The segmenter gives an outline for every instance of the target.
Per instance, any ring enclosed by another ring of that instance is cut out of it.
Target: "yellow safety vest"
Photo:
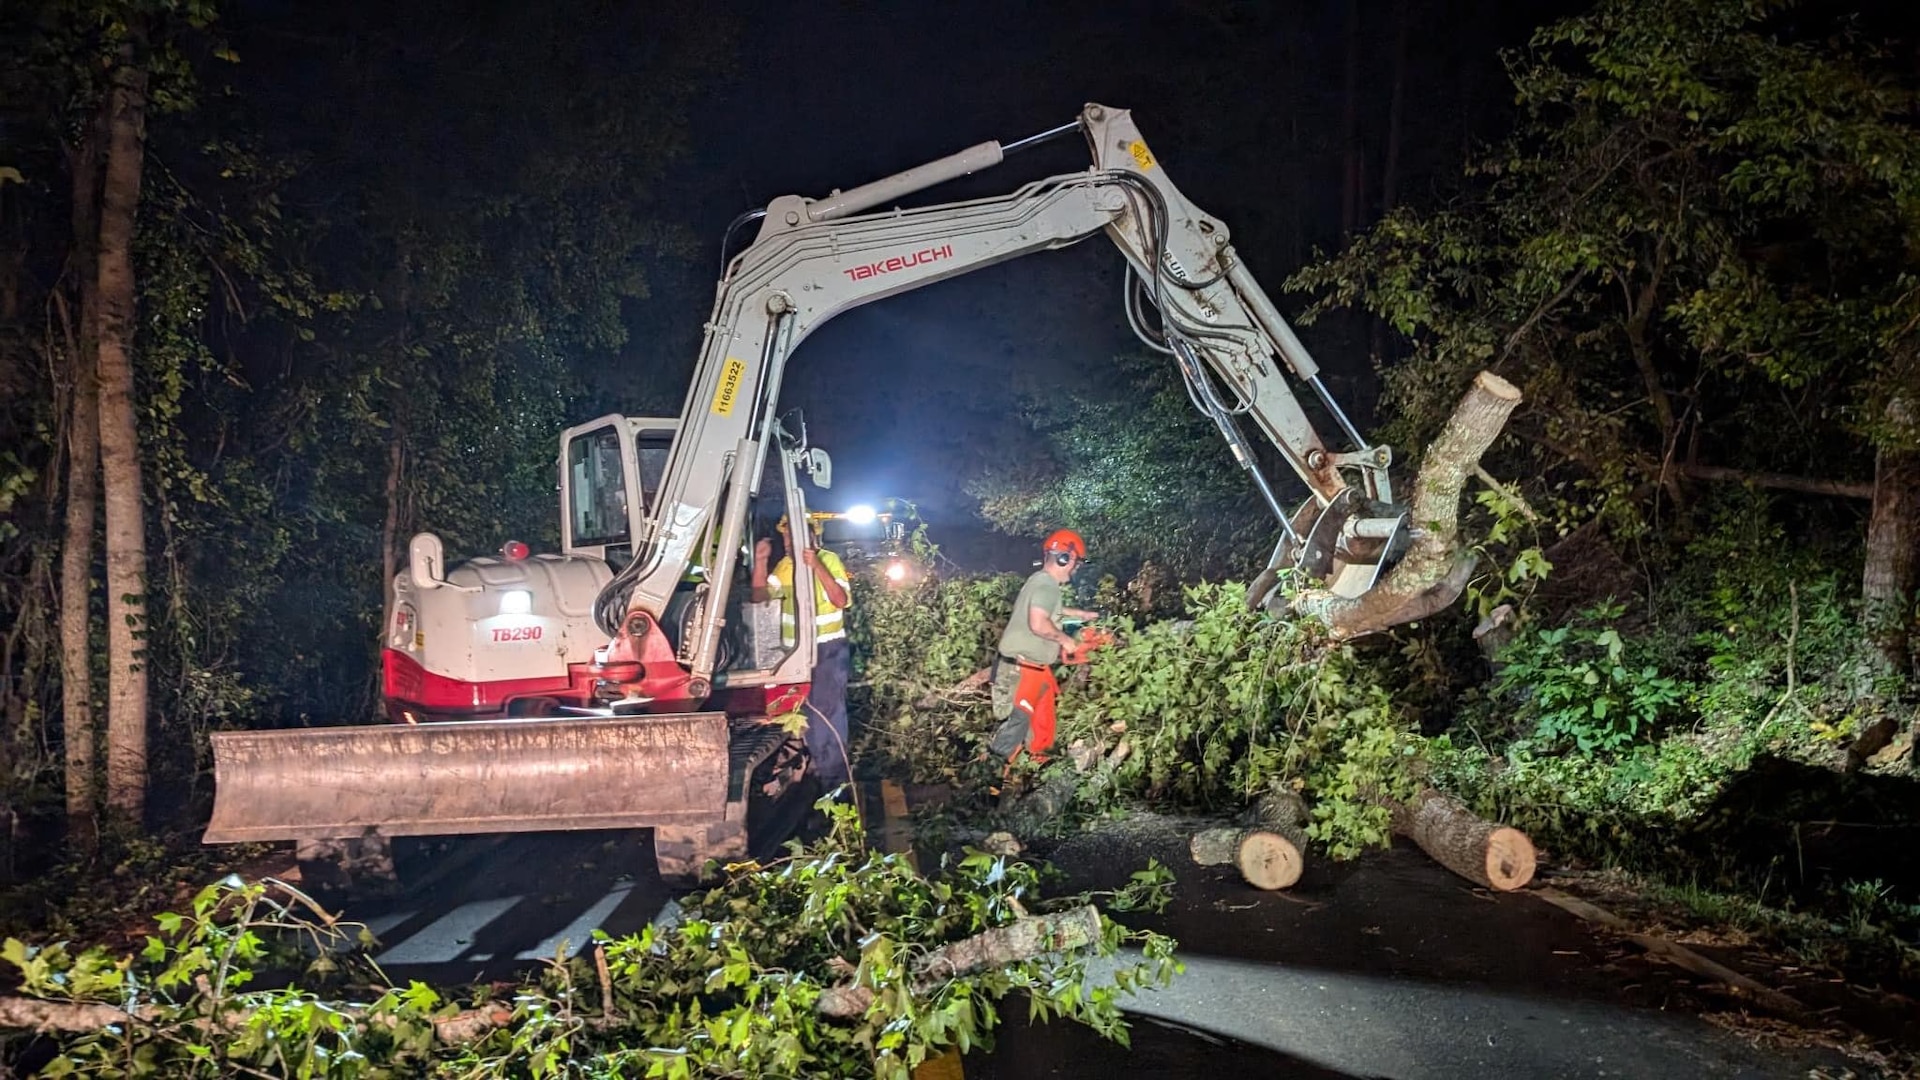
[[[767,579],[768,592],[781,599],[782,644],[792,645],[796,640],[796,605],[785,583],[794,572],[794,560],[789,556],[779,562]],[[816,643],[845,638],[844,612],[828,600],[824,586],[814,578]],[[815,549],[816,556],[828,570],[830,575],[850,596],[851,586],[844,566],[838,556],[828,549]]]

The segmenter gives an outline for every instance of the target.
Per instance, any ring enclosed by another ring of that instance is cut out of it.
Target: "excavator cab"
[[[611,414],[565,430],[561,437],[560,475],[562,552],[599,559],[617,570],[632,561],[634,539],[642,535],[654,507],[679,421],[665,418],[633,418]]]

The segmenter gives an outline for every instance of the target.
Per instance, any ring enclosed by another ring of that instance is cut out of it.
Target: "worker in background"
[[[814,587],[816,657],[807,704],[806,742],[816,773],[828,791],[850,783],[846,689],[850,674],[850,648],[846,635],[845,612],[850,602],[850,583],[844,565],[836,553],[810,544],[800,556]],[[788,517],[783,515],[776,526],[785,549],[781,561],[769,571],[772,544],[769,538],[760,538],[753,547],[752,598],[756,601],[781,599],[782,644],[794,646],[796,638],[794,543]]]
[[[995,715],[1002,722],[989,743],[990,752],[1010,764],[1023,749],[1037,761],[1044,761],[1054,738],[1057,683],[1051,666],[1063,660],[1073,664],[1081,659],[1082,644],[1060,627],[1063,620],[1093,621],[1098,613],[1064,606],[1063,588],[1086,558],[1087,547],[1078,533],[1063,529],[1052,533],[1043,544],[1041,569],[1029,577],[1017,596],[1007,625],[1000,638],[992,683]]]

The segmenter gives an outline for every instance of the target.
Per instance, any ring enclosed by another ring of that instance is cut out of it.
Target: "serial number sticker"
[[[491,640],[496,643],[509,642],[530,642],[539,641],[543,635],[543,627],[539,625],[529,626],[499,627],[491,629]]]
[[[1154,161],[1144,142],[1132,141],[1127,144],[1128,151],[1141,170],[1150,170],[1154,165]]]
[[[739,359],[730,357],[725,360],[717,389],[709,411],[714,415],[725,417],[731,416],[737,401],[746,366],[745,362]]]

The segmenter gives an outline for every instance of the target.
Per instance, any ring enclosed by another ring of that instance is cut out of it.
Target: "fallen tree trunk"
[[[1251,886],[1269,891],[1287,888],[1298,882],[1304,870],[1304,836],[1296,840],[1278,832],[1255,828],[1224,827],[1202,830],[1190,839],[1190,854],[1198,865],[1234,865]]]
[[[1548,886],[1535,892],[1541,899],[1586,920],[1614,931],[1653,955],[1660,957],[1694,974],[1720,982],[1765,1008],[1802,1024],[1811,1024],[1818,1021],[1803,1005],[1790,996],[1761,984],[1752,978],[1707,958],[1676,942],[1636,931],[1627,921],[1599,906]]]
[[[1441,432],[1429,446],[1415,483],[1408,524],[1414,533],[1406,554],[1374,587],[1357,597],[1344,597],[1323,589],[1306,590],[1291,599],[1291,613],[1320,619],[1339,640],[1381,631],[1435,614],[1457,599],[1472,576],[1476,558],[1458,543],[1458,505],[1466,481],[1521,399],[1521,392],[1506,380],[1485,370],[1478,375]],[[1288,614],[1289,599],[1279,595],[1269,602],[1269,610],[1276,615]]]
[[[1268,891],[1287,888],[1297,883],[1303,873],[1308,842],[1305,831],[1306,812],[1304,803],[1292,791],[1271,791],[1261,796],[1242,817],[1244,827],[1221,827],[1201,831],[1190,838],[1190,856],[1199,865],[1235,865],[1249,884]]]
[[[1874,494],[1874,484],[1870,482],[1854,482],[1751,471],[1692,463],[1679,466],[1680,473],[1690,478],[1708,481],[1729,481],[1753,486],[1844,498],[1871,500]]]
[[[932,950],[913,965],[912,988],[916,993],[929,993],[942,983],[1047,954],[1089,947],[1101,941],[1103,929],[1098,909],[1089,905],[1058,914],[1022,919]],[[152,1023],[163,1017],[163,1010],[150,1005],[129,1011],[103,1003],[54,1001],[0,994],[0,1029],[79,1034],[132,1023]],[[513,1021],[513,1010],[505,1004],[493,1004],[433,1020],[436,1040],[449,1046],[471,1041]],[[870,987],[845,985],[826,988],[816,1002],[816,1011],[829,1018],[852,1019],[864,1015],[875,997]],[[187,1019],[184,1025],[209,1030],[238,1030],[251,1010],[237,1002],[216,1016]],[[353,1017],[357,1024],[392,1023],[393,1017],[369,1016],[362,1007],[335,1003],[326,1008]],[[624,1025],[614,1016],[605,1016],[582,1021],[589,1029],[614,1030]]]
[[[20,1030],[59,1034],[86,1034],[117,1026],[157,1024],[165,1017],[165,1010],[153,1005],[140,1006],[129,1011],[113,1005],[94,1002],[57,1001],[0,994],[0,1030]],[[436,1041],[450,1046],[468,1042],[512,1021],[512,1008],[497,1003],[433,1020]],[[208,1032],[234,1032],[243,1028],[252,1010],[237,1002],[218,1014],[173,1021],[181,1026]],[[395,1018],[384,1015],[368,1016],[362,1007],[338,1003],[326,1003],[328,1011],[352,1016],[358,1025],[391,1025]],[[604,1022],[589,1019],[587,1026],[592,1027]]]
[[[914,965],[911,988],[917,993],[928,993],[944,982],[1052,953],[1088,947],[1100,941],[1103,931],[1098,909],[1089,905],[1058,914],[1023,919],[932,950]],[[824,1017],[853,1020],[865,1014],[874,999],[874,990],[867,986],[847,985],[826,988],[816,1002],[816,1011]]]
[[[1095,765],[1076,771],[1054,769],[1039,786],[1016,802],[1005,815],[1010,828],[1016,835],[1026,834],[1045,826],[1078,799],[1095,800],[1112,782],[1119,767],[1131,753],[1130,744],[1123,739]]]
[[[1500,891],[1522,889],[1532,878],[1536,868],[1536,852],[1530,839],[1520,830],[1486,821],[1455,800],[1427,788],[1407,804],[1385,801],[1393,817],[1394,831],[1411,839],[1427,854],[1449,870],[1477,884]]]

